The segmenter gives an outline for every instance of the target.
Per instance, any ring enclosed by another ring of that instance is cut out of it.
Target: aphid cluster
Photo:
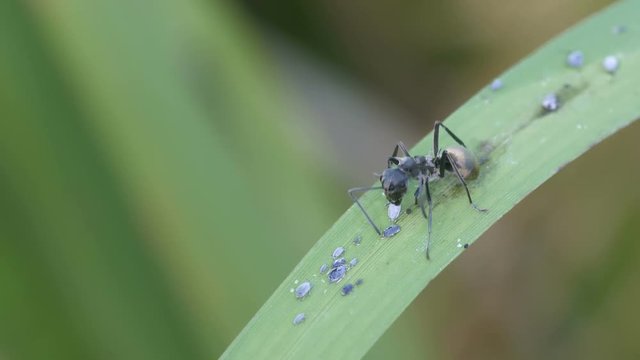
[[[330,283],[334,283],[338,282],[343,279],[349,269],[355,266],[358,262],[357,258],[353,258],[347,265],[347,261],[344,257],[340,257],[344,254],[345,250],[343,247],[337,247],[332,254],[333,259],[334,259],[332,264],[331,269],[328,274],[328,279]]]
[[[348,193],[363,213],[368,221],[379,235],[395,234],[400,230],[392,225],[383,234],[360,203],[354,193],[375,190],[383,190],[385,196],[389,203],[399,207],[408,189],[409,180],[414,179],[419,183],[414,195],[415,205],[419,205],[423,215],[428,221],[428,235],[426,243],[426,255],[429,259],[429,251],[432,228],[432,214],[433,206],[429,183],[444,177],[447,171],[454,173],[465,189],[469,202],[473,208],[479,211],[487,211],[475,205],[472,199],[465,180],[475,179],[479,172],[479,165],[475,156],[467,149],[465,144],[449,129],[440,122],[436,122],[434,128],[433,155],[424,155],[412,156],[402,142],[397,143],[393,152],[387,161],[387,167],[380,176],[381,186],[351,188]],[[439,132],[441,126],[459,145],[446,148],[441,150],[439,146]],[[425,197],[428,205],[428,216],[424,203]]]
[[[319,271],[321,275],[327,274],[328,283],[336,283],[341,281],[345,276],[348,270],[354,267],[358,264],[358,259],[354,257],[348,262],[344,256],[345,248],[339,245],[331,254],[333,260],[331,266],[327,265],[326,263],[321,265]],[[313,287],[312,283],[309,281],[304,281],[295,288],[290,290],[294,295],[297,300],[303,300],[310,294]],[[343,296],[350,294],[354,290],[354,285],[350,283],[343,285],[340,291]],[[298,313],[292,321],[293,325],[298,325],[305,321],[306,317],[305,313]],[[356,245],[360,243],[361,237],[359,236],[354,239],[354,243],[357,241]],[[363,280],[359,278],[355,285],[361,285]],[[298,284],[298,280],[296,280],[294,284]]]

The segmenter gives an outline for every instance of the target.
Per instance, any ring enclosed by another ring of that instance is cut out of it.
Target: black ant
[[[428,182],[437,180],[445,176],[445,171],[454,172],[460,182],[464,187],[470,204],[475,210],[483,212],[487,210],[479,207],[473,202],[465,180],[471,180],[477,178],[479,171],[479,165],[475,156],[457,136],[441,122],[437,121],[434,126],[434,155],[418,156],[411,156],[403,142],[398,142],[392,154],[388,159],[388,166],[380,176],[381,186],[352,188],[348,190],[349,194],[378,234],[383,235],[355,196],[353,192],[363,192],[382,189],[387,200],[398,207],[407,191],[407,186],[410,179],[416,179],[419,185],[414,194],[415,205],[419,205],[423,215],[428,221],[428,237],[426,245],[426,255],[429,260],[429,250],[432,228],[432,211],[433,205]],[[441,154],[438,143],[440,126],[461,146],[453,146],[445,148]],[[421,195],[425,192],[428,205],[428,217],[425,210],[424,201]],[[397,156],[400,149],[405,156]]]

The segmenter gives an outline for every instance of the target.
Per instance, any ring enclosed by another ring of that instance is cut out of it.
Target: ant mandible
[[[357,198],[353,193],[382,189],[387,200],[392,204],[398,206],[406,193],[409,180],[415,178],[418,182],[418,187],[414,193],[415,205],[419,205],[423,215],[428,221],[428,238],[426,244],[426,256],[429,260],[429,249],[432,230],[432,199],[429,187],[429,182],[445,177],[445,171],[453,172],[465,189],[470,205],[476,210],[482,212],[488,210],[479,207],[473,202],[465,180],[474,180],[479,174],[479,164],[473,153],[467,149],[465,144],[448,128],[438,120],[434,126],[434,144],[433,155],[419,156],[411,156],[406,147],[401,141],[397,143],[391,156],[387,161],[387,167],[380,176],[381,186],[367,187],[357,187],[348,190],[349,195],[362,211],[366,218],[378,234],[383,234],[375,224]],[[440,126],[461,146],[453,146],[443,149],[441,153],[438,145]],[[423,193],[425,194],[428,205],[428,216],[424,204]],[[402,152],[405,156],[398,156],[398,151]]]

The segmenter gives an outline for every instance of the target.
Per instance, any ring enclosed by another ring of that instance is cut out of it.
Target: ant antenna
[[[358,187],[349,189],[348,192],[350,196],[353,200],[358,206],[365,216],[369,222],[378,234],[378,235],[382,235],[382,233],[379,229],[375,224],[357,198],[354,194],[354,192],[366,192],[372,190],[380,190],[384,188],[381,186],[377,186],[375,187]]]
[[[460,145],[466,148],[466,146],[462,140],[457,137],[454,133],[443,124],[439,121],[436,121],[434,127],[434,134],[433,138],[434,144],[434,152],[433,157],[437,157],[439,150],[439,145],[438,147],[439,139],[439,127],[443,127],[448,134]]]

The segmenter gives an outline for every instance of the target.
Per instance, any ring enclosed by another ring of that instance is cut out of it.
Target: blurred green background
[[[494,77],[557,33],[610,3],[606,1],[473,2],[469,1],[277,1],[212,2],[192,1],[18,2],[0,1],[0,359],[209,359],[218,357],[303,255],[350,204],[346,188],[372,183],[397,140],[412,144]],[[640,170],[637,164],[640,127],[637,123],[610,138],[574,162],[519,205],[434,281],[368,353],[368,359],[419,359],[428,354],[441,359],[633,358],[640,356],[640,324],[635,306],[640,302]]]

